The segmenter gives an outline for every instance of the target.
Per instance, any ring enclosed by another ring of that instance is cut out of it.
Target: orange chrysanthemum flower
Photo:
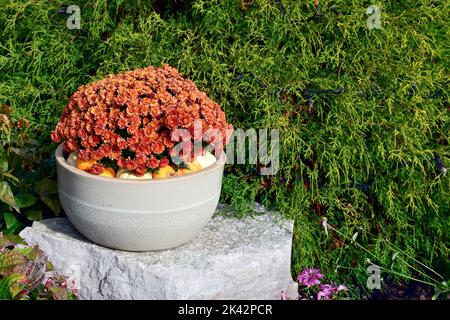
[[[63,141],[65,152],[78,152],[80,159],[86,161],[93,160],[100,161],[106,159],[114,161],[117,167],[135,171],[137,175],[143,175],[148,168],[152,170],[170,165],[169,156],[176,142],[170,140],[172,130],[185,129],[192,131],[194,121],[201,121],[203,128],[214,128],[219,130],[226,140],[227,130],[233,127],[227,123],[223,110],[203,92],[198,89],[192,81],[183,78],[175,68],[165,65],[161,68],[149,67],[115,75],[110,75],[105,79],[80,87],[71,97],[55,129],[51,134],[51,139],[57,143]],[[98,174],[102,172],[99,166],[94,166],[91,173]]]

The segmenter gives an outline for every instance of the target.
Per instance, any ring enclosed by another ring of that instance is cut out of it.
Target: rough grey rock
[[[289,221],[279,219],[275,216],[266,214],[240,220],[221,216],[214,217],[197,238],[187,244],[177,248],[159,252],[128,252],[108,249],[89,242],[76,231],[67,219],[57,218],[34,222],[32,227],[25,228],[20,234],[29,245],[38,245],[47,254],[58,272],[67,275],[77,283],[80,299],[280,299],[281,290],[292,291],[297,288],[290,275],[291,245],[293,224]]]

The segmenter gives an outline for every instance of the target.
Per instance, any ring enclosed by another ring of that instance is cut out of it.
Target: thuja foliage
[[[280,128],[280,169],[276,176],[260,176],[257,165],[227,167],[223,188],[222,201],[233,205],[239,214],[247,214],[249,206],[256,200],[283,213],[285,217],[295,219],[293,269],[295,273],[306,267],[319,267],[334,280],[360,284],[362,291],[366,286],[368,262],[382,266],[382,276],[409,277],[437,285],[448,277],[449,213],[449,174],[445,175],[450,160],[449,139],[449,62],[448,1],[426,0],[398,1],[268,1],[264,0],[120,1],[70,1],[81,8],[81,29],[69,30],[66,25],[65,1],[0,1],[0,103],[12,107],[14,116],[28,118],[39,142],[48,143],[50,130],[54,127],[70,95],[82,84],[116,73],[150,65],[170,64],[191,79],[223,108],[235,128]],[[381,11],[381,29],[367,28],[367,7],[377,5]]]

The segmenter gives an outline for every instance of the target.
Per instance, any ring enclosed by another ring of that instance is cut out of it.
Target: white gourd
[[[123,179],[139,180],[146,179],[152,179],[152,174],[150,173],[146,173],[142,176],[137,176],[133,173],[124,169],[119,169],[116,175],[116,178]]]
[[[66,161],[69,165],[76,167],[77,165],[77,160],[78,156],[75,152],[71,152],[73,153],[70,153]]]
[[[204,169],[212,165],[216,162],[216,159],[214,155],[213,155],[209,152],[204,152],[206,153],[202,156],[197,156],[196,159],[202,169]]]

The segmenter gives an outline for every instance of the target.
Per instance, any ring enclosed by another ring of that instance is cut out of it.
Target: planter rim
[[[224,152],[218,161],[212,165],[206,168],[196,172],[192,173],[185,174],[181,176],[172,177],[161,179],[142,179],[138,180],[128,179],[120,179],[116,178],[104,177],[97,175],[91,174],[72,166],[68,164],[64,158],[63,153],[63,145],[62,143],[58,145],[55,151],[55,158],[58,164],[66,170],[89,179],[103,181],[125,184],[147,183],[155,183],[159,184],[164,183],[171,183],[192,178],[201,176],[206,174],[212,171],[219,170],[223,169],[225,162],[225,155]]]

